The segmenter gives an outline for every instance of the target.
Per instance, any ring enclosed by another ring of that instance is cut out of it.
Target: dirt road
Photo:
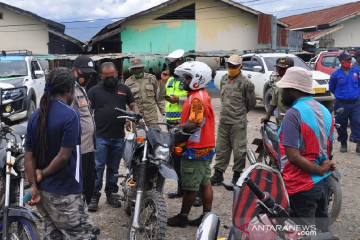
[[[334,234],[343,240],[360,240],[360,170],[360,156],[355,153],[355,144],[350,143],[348,153],[339,153],[339,143],[335,144],[335,154],[334,158],[338,168],[342,176],[341,180],[343,197],[341,213],[338,219],[331,227]],[[90,214],[95,226],[100,226],[101,232],[97,239],[114,240],[126,239],[128,229],[130,222],[130,218],[126,216],[122,208],[116,209],[112,208],[105,203],[104,193],[100,203],[98,212]],[[213,210],[219,214],[221,221],[219,237],[226,237],[229,231],[223,226],[231,225],[232,198],[233,198],[232,192],[228,192],[223,187],[217,186],[213,188],[214,194]],[[261,105],[252,110],[248,115],[248,147],[255,149],[251,144],[253,139],[260,136],[260,118],[265,115],[264,109]],[[196,231],[196,227],[178,228],[174,228],[168,227],[166,237],[166,239],[195,239]],[[165,197],[167,203],[168,217],[178,213],[181,206],[181,199],[171,200]],[[164,191],[166,193],[176,189],[176,182],[171,180],[167,180]],[[220,103],[219,99],[213,99],[213,105],[216,116],[216,122],[218,125],[218,119],[220,108]],[[195,218],[202,213],[202,208],[193,207],[189,217],[191,219]],[[232,175],[232,162],[225,173],[225,181],[231,181]]]

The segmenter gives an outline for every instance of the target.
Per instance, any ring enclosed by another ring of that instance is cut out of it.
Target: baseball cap
[[[292,67],[294,66],[294,62],[293,58],[289,57],[286,57],[282,58],[278,58],[276,62],[276,65],[275,66],[282,68],[287,68]]]
[[[94,68],[94,64],[92,60],[92,59],[85,55],[81,55],[76,58],[73,64],[73,67],[77,69],[79,69],[84,73],[88,73],[86,74],[93,73],[97,73]]]
[[[315,94],[315,92],[312,86],[313,85],[313,81],[312,74],[310,71],[300,67],[292,67],[288,69],[287,70],[285,74],[280,81],[279,81],[275,84],[280,88],[291,88],[299,90],[306,93]]]
[[[242,58],[238,55],[231,55],[227,61],[226,62],[234,65],[238,65],[242,64]]]
[[[129,69],[136,68],[140,68],[145,67],[145,65],[142,60],[138,58],[134,58],[133,60],[132,58]]]
[[[346,59],[352,58],[351,57],[351,56],[348,51],[343,51],[342,53],[338,55],[339,62],[340,61]]]

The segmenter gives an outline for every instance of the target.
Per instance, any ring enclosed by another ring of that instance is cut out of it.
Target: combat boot
[[[223,172],[221,170],[215,169],[214,175],[210,178],[211,184],[212,186],[217,185],[217,186],[222,185],[220,184],[224,181]]]
[[[236,185],[237,182],[241,174],[241,172],[234,171],[234,172],[232,180],[232,184],[235,185]]]
[[[345,153],[343,152],[347,152],[347,142],[341,142],[341,145],[340,152]]]
[[[96,212],[98,209],[98,205],[101,194],[99,193],[94,193],[91,199],[90,203],[88,207],[88,211],[92,212]]]

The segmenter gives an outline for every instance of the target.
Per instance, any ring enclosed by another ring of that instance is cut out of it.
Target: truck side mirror
[[[263,70],[262,66],[254,66],[253,69],[254,72],[261,72]]]
[[[40,78],[40,77],[44,76],[44,71],[42,70],[36,70],[35,69],[34,74],[36,77],[36,78]]]

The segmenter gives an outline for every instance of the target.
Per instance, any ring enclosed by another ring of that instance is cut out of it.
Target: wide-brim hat
[[[229,63],[231,63],[233,65],[238,65],[242,64],[242,60],[241,56],[237,55],[231,55],[226,62]]]
[[[94,65],[93,60],[89,57],[85,55],[80,55],[82,56],[78,56],[74,61],[73,66],[75,69],[80,69],[82,73],[88,74],[93,73],[97,73],[95,69],[94,70]]]
[[[146,67],[145,66],[145,65],[141,59],[135,58],[136,59],[132,59],[130,65],[129,69],[138,68]]]
[[[291,88],[299,90],[303,92],[311,94],[315,94],[315,92],[313,88],[313,81],[312,74],[310,71],[300,67],[294,67],[288,68],[285,74],[281,79],[281,80],[276,83],[276,86],[280,88]]]

